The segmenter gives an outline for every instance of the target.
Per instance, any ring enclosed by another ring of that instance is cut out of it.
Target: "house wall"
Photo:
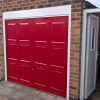
[[[84,0],[0,0],[0,78],[1,80],[4,76],[4,55],[3,50],[4,52],[3,44],[3,40],[2,23],[2,13],[8,11],[13,11],[27,9],[41,8],[48,7],[59,6],[64,5],[71,4],[72,8],[72,12],[71,27],[71,43],[70,64],[71,62],[70,69],[71,69],[70,74],[70,91],[69,89],[70,95],[70,100],[79,100],[79,96],[80,92],[79,90],[80,82],[80,60],[81,52],[80,54],[81,48],[81,42],[82,20],[83,3]]]

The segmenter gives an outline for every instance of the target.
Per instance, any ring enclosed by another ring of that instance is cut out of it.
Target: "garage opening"
[[[70,42],[71,22],[71,5],[65,5],[63,6],[52,7],[37,9],[23,10],[19,11],[5,12],[3,14],[3,25],[4,45],[5,73],[5,81],[9,81],[16,82],[22,84],[38,89],[54,94],[61,96],[66,97],[66,99],[69,99],[69,83],[70,63]]]

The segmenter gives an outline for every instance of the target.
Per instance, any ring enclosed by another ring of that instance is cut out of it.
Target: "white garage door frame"
[[[83,24],[82,31],[82,39],[81,48],[82,46],[81,51],[81,72],[80,76],[81,74],[80,79],[80,100],[84,100],[84,93],[85,91],[84,92],[85,84],[85,77],[86,63],[86,56],[87,58],[86,53],[86,49],[87,51],[86,45],[87,41],[86,43],[87,39],[86,37],[87,35],[87,24],[88,14],[99,13],[100,13],[100,9],[98,8],[94,8],[96,9],[89,9],[83,10],[83,22],[82,26]]]
[[[28,10],[12,11],[8,12],[4,12],[3,15],[3,30],[4,46],[4,53],[5,69],[5,81],[7,81],[7,64],[6,57],[7,59],[6,54],[6,39],[5,24],[5,20],[10,19],[16,19],[31,18],[35,18],[50,17],[64,16],[68,16],[69,17],[68,28],[68,51],[67,66],[67,85],[66,83],[67,87],[67,91],[66,89],[67,94],[65,95],[67,95],[66,99],[69,100],[69,88],[70,72],[70,45],[71,41],[70,43],[71,39],[71,5],[66,5],[62,6],[52,7],[44,8],[34,9]]]

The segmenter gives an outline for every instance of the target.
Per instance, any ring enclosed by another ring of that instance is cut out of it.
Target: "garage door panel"
[[[51,70],[50,69],[51,73],[50,77],[51,81],[51,85],[50,88],[54,90],[65,91],[66,87],[66,73],[65,75],[66,70],[65,70],[64,66],[52,65],[50,66]],[[54,78],[54,76],[55,76],[55,77]]]
[[[24,19],[20,20],[17,20],[17,22],[18,26],[17,24],[18,29],[17,30],[19,34],[19,40],[30,40],[30,34],[31,36],[30,27],[30,21],[27,20],[29,19],[22,20]]]
[[[7,69],[8,73],[6,74],[8,74],[8,78],[14,79],[18,79],[18,67],[17,69],[18,64],[18,60],[13,58],[8,58],[7,61],[8,68]]]
[[[49,21],[51,21],[51,37],[53,41],[66,41],[67,35],[68,34],[65,35],[66,32],[67,34],[67,27],[65,27],[69,25],[66,24],[67,18],[62,18],[64,19],[57,18],[59,19],[51,18],[53,19]],[[65,31],[65,29],[66,29],[66,30]]]
[[[47,64],[43,63],[41,63],[35,62],[35,69],[34,67],[35,75],[34,73],[35,77],[35,85],[37,85],[41,87],[47,87],[48,83],[48,68]]]
[[[48,63],[48,48],[47,41],[35,41],[35,61],[37,62],[44,63]]]
[[[35,39],[38,40],[43,41],[48,40],[48,23],[46,18],[39,18],[41,19],[36,19],[35,26],[35,31],[36,29],[35,34]]]
[[[10,58],[8,57],[13,58],[17,58],[17,41],[15,39],[11,40],[13,39],[8,39],[7,42],[6,46],[7,44],[7,57]],[[12,51],[13,51],[13,52],[12,53]]]
[[[65,72],[57,71],[53,70],[51,73],[51,87],[52,89],[64,91],[65,89],[65,81],[64,80],[66,79],[63,79],[64,75],[63,73]],[[54,78],[54,76],[55,76],[55,77]]]
[[[66,55],[65,49],[66,51],[64,42],[51,42],[51,51],[50,52],[51,64],[58,65],[60,65],[65,66],[66,62],[65,61],[66,57],[65,53]]]
[[[30,60],[31,58],[31,49],[30,40],[19,40],[19,54],[20,52],[19,59],[22,60]]]
[[[9,39],[16,39],[17,36],[16,31],[16,20],[7,20],[6,23],[6,37]]]
[[[33,73],[32,68],[30,62],[31,61],[20,60],[19,63],[20,69],[20,73],[19,71],[20,75],[20,80],[26,83],[28,83],[32,82],[32,78],[33,74],[31,73]]]
[[[65,40],[65,37],[64,32],[61,32],[65,30],[64,29],[63,25],[58,25],[54,24],[56,25],[52,25],[51,34],[52,32],[51,36],[52,34],[52,40],[56,41],[60,41]],[[56,36],[58,37],[53,37]],[[52,23],[53,23],[53,22],[52,21]]]

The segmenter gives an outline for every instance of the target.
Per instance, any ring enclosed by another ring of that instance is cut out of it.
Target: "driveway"
[[[46,93],[42,91],[38,90],[32,88],[17,84],[11,82],[7,82],[4,81],[0,82],[0,100],[67,100],[63,98],[52,94]]]

